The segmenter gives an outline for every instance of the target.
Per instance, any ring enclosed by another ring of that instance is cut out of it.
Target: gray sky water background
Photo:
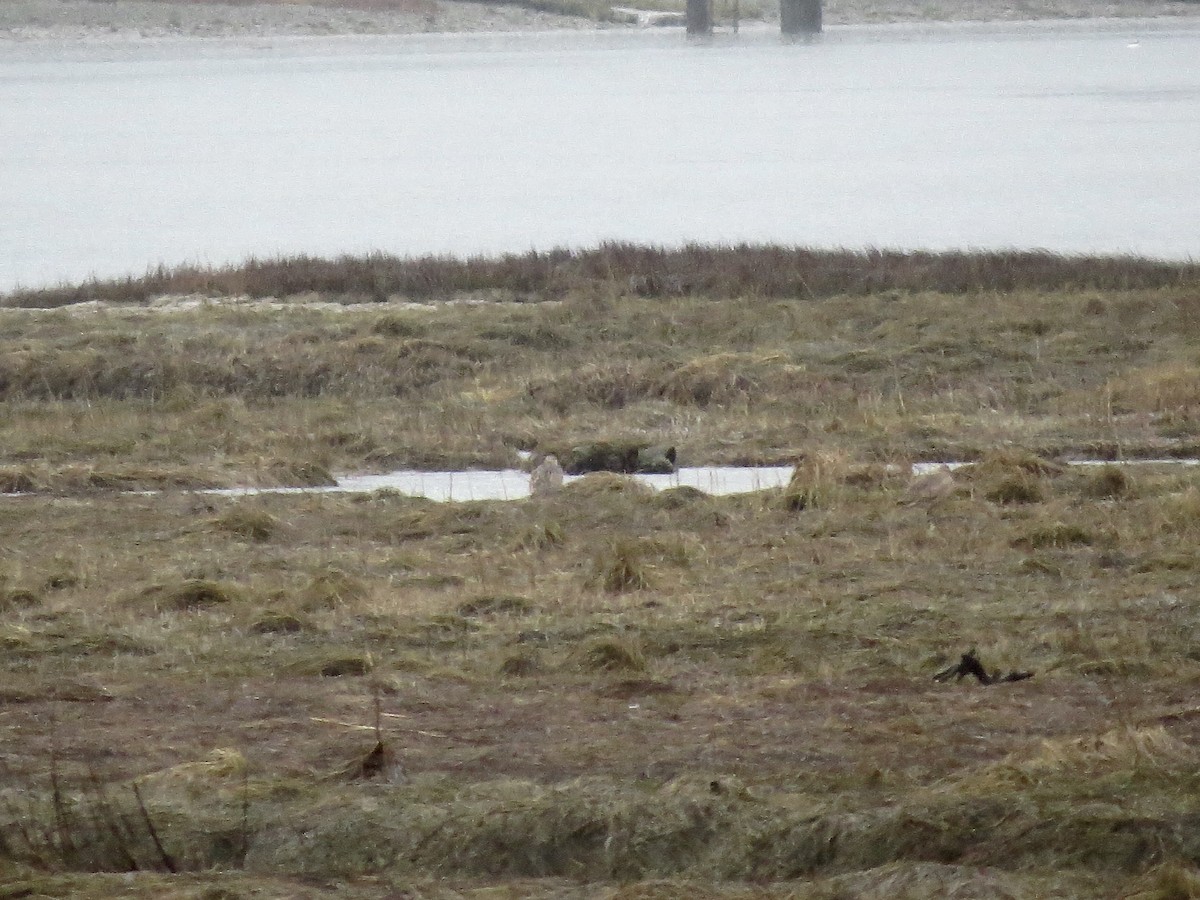
[[[99,276],[139,274],[155,264],[237,262],[250,255],[362,252],[473,254],[590,245],[609,238],[671,245],[691,240],[775,242],[826,247],[970,248],[1035,247],[1070,253],[1125,252],[1172,258],[1200,258],[1200,24],[1129,20],[980,26],[862,27],[831,30],[813,44],[785,45],[773,30],[751,30],[698,47],[677,32],[5,44],[0,53],[0,290]]]

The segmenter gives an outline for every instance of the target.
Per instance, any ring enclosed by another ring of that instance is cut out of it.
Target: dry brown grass
[[[1195,576],[1200,569],[1200,470],[1178,467],[1066,467],[1062,454],[1145,455],[1193,452],[1189,407],[1145,386],[1194,357],[1193,287],[814,296],[628,297],[616,281],[578,288],[585,255],[563,257],[561,302],[275,310],[247,302],[200,310],[2,311],[0,483],[32,493],[0,499],[0,664],[4,765],[0,787],[0,882],[8,891],[57,896],[382,895],[461,896],[508,889],[522,896],[1039,897],[1187,896],[1195,879],[1197,684]],[[796,474],[785,489],[719,499],[682,488],[659,494],[625,476],[596,473],[528,502],[441,505],[396,494],[200,496],[179,488],[208,483],[317,483],[339,469],[515,463],[517,449],[542,452],[603,439],[677,445],[686,462],[793,461]],[[973,646],[990,671],[1034,670],[1017,684],[935,683],[931,677]],[[975,464],[916,484],[906,472],[913,458],[970,458]],[[609,248],[617,273],[668,258],[656,252]],[[383,742],[388,777],[346,776]]]
[[[765,297],[814,299],[834,295],[866,295],[892,290],[954,293],[1029,290],[1133,290],[1194,284],[1198,276],[1196,265],[1149,261],[1133,257],[1070,257],[1040,251],[972,252],[831,251],[764,245],[657,247],[608,242],[595,249],[576,251],[565,249],[462,260],[449,257],[400,258],[383,254],[325,259],[304,256],[259,260],[220,269],[186,267],[155,270],[142,277],[89,282],[76,286],[17,291],[3,297],[4,305],[52,307],[92,300],[138,303],[163,295],[286,297],[315,292],[324,296],[382,301],[395,296],[413,299],[436,298],[481,291],[522,298],[566,295],[570,291],[601,286],[655,297],[684,294],[725,297],[751,294]]]
[[[252,484],[297,485],[328,483],[334,471],[515,466],[517,449],[553,452],[600,440],[676,446],[684,463],[788,463],[815,453],[846,453],[866,464],[941,458],[973,459],[1007,443],[1039,457],[1188,455],[1200,447],[1200,420],[1183,397],[1182,378],[1162,379],[1189,366],[1196,329],[1178,310],[1195,288],[955,294],[891,291],[873,295],[632,298],[607,284],[565,289],[556,302],[350,306],[339,312],[298,300],[281,309],[244,300],[198,308],[117,306],[102,312],[0,310],[0,392],[8,413],[0,425],[0,489],[60,493]],[[1037,503],[1040,473],[999,461],[972,486],[1004,503]]]

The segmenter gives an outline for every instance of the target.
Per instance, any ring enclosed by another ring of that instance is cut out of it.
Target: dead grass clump
[[[52,591],[59,591],[78,586],[81,580],[77,574],[64,565],[62,568],[57,568],[44,578],[42,584],[45,590]]]
[[[1024,547],[1026,550],[1066,550],[1070,547],[1086,546],[1096,543],[1096,536],[1079,524],[1068,522],[1052,522],[1032,528],[1012,541],[1014,547]]]
[[[811,509],[828,508],[834,505],[841,499],[849,466],[847,459],[843,455],[831,453],[813,453],[796,465],[787,485],[782,490],[779,501],[783,509],[794,512]]]
[[[298,593],[295,598],[298,608],[304,611],[331,610],[359,602],[369,596],[369,586],[358,578],[336,568],[329,568],[314,575],[311,579]]]
[[[498,668],[501,675],[512,677],[527,677],[537,674],[542,668],[541,656],[534,651],[519,651],[505,657]]]
[[[1064,473],[1064,466],[1027,451],[1003,449],[984,454],[978,461],[957,470],[956,475],[971,482],[982,482],[1020,475],[1042,478],[1054,478]]]
[[[1200,366],[1181,362],[1173,362],[1126,373],[1111,381],[1108,386],[1113,412],[1118,414],[1175,411],[1192,411],[1200,409]]]
[[[590,498],[598,498],[606,496],[621,495],[637,498],[648,498],[654,495],[654,489],[629,476],[610,472],[593,472],[565,485],[563,493],[575,502],[584,501]]]
[[[246,786],[246,761],[237,750],[218,749],[202,759],[144,775],[130,781],[105,781],[90,767],[87,776],[65,775],[52,758],[47,786],[24,785],[0,798],[0,851],[7,860],[29,864],[43,873],[179,873],[203,869],[240,867],[249,844],[250,822]],[[106,890],[91,881],[75,883],[112,895],[128,893],[130,881]],[[57,896],[77,895],[65,883],[49,892]],[[18,896],[43,893],[16,887]]]
[[[654,875],[674,874],[695,864],[706,872],[743,872],[738,860],[719,868],[712,848],[737,826],[737,809],[747,801],[730,794],[713,794],[705,785],[672,796],[641,787],[626,787],[598,777],[550,785],[510,779],[473,784],[449,796],[433,794],[419,783],[399,793],[393,802],[374,804],[368,809],[354,797],[277,825],[256,835],[246,866],[254,870],[306,873],[335,872],[347,876],[403,865],[414,871],[466,877],[515,878],[569,876],[582,881],[627,881]]]
[[[4,467],[0,469],[0,494],[34,493],[40,489],[40,485],[29,470],[21,468]]]
[[[632,540],[616,540],[603,549],[593,558],[591,574],[588,579],[588,583],[610,593],[619,593],[647,589],[650,585],[647,568],[644,559],[644,549]]]
[[[1046,739],[1033,751],[1021,751],[971,774],[956,785],[974,790],[997,790],[1006,785],[1012,787],[1037,783],[1054,776],[1085,774],[1093,777],[1112,772],[1157,770],[1172,771],[1193,767],[1197,760],[1197,752],[1188,743],[1172,735],[1161,725],[1146,727],[1124,726],[1098,735],[1064,739]]]
[[[1078,524],[1058,521],[1047,524],[1036,526],[1014,540],[1012,546],[1034,550],[1051,548],[1056,549],[1065,549],[1076,546],[1093,544],[1096,538],[1090,531]]]
[[[135,601],[140,605],[149,605],[157,612],[180,612],[201,610],[230,604],[240,601],[243,597],[243,591],[235,585],[206,579],[193,578],[170,584],[155,584],[141,591]]]
[[[195,795],[209,790],[213,779],[227,779],[239,777],[247,771],[247,761],[241,752],[232,748],[218,748],[209,752],[205,758],[172,766],[140,777],[136,781],[142,788],[151,786],[161,788],[171,785],[184,788],[187,793]]]
[[[27,655],[37,651],[37,642],[33,633],[30,629],[23,626],[10,623],[0,623],[0,648],[8,653],[20,655]]]
[[[592,639],[580,649],[578,656],[581,666],[592,671],[623,672],[640,672],[646,669],[647,659],[639,641],[624,636],[605,636]]]
[[[374,320],[369,327],[369,332],[374,335],[397,338],[413,338],[425,336],[428,329],[424,323],[417,321],[414,316],[395,313],[389,313]]]
[[[330,654],[317,653],[294,660],[287,668],[290,674],[301,677],[323,677],[327,678],[348,677],[360,677],[368,675],[374,668],[374,660],[370,653],[348,653]]]
[[[73,493],[152,491],[178,489],[203,489],[217,486],[207,475],[173,469],[161,469],[156,467],[122,466],[118,469],[98,469],[90,467],[72,467],[65,469],[51,482],[50,487]]]
[[[42,605],[43,599],[37,592],[27,588],[19,587],[8,587],[3,584],[4,580],[0,579],[0,613],[32,608]]]
[[[1090,469],[1083,478],[1082,493],[1085,497],[1093,499],[1119,499],[1127,497],[1134,491],[1134,480],[1124,467],[1109,464]]]
[[[526,393],[530,399],[544,405],[559,414],[565,414],[584,405],[596,406],[606,409],[621,409],[642,401],[656,399],[655,382],[659,375],[659,367],[655,364],[637,361],[585,365],[574,371],[570,380],[559,377],[540,377],[527,383]]]
[[[654,505],[659,508],[669,510],[687,509],[703,503],[712,498],[703,491],[689,485],[681,485],[664,489],[657,494],[654,499]]]
[[[264,543],[270,540],[275,533],[279,524],[277,519],[265,510],[243,505],[238,505],[211,521],[214,529],[257,543]]]
[[[1047,493],[1043,479],[1022,471],[1003,476],[984,486],[984,497],[991,502],[1004,505],[1041,503],[1046,499]]]
[[[1200,526],[1200,488],[1192,486],[1182,491],[1165,496],[1158,507],[1164,518],[1168,529],[1177,533],[1190,531]]]
[[[327,487],[336,486],[336,479],[325,465],[315,461],[276,461],[268,467],[269,479],[273,485],[284,487]]]
[[[879,463],[849,465],[843,477],[843,483],[848,486],[863,489],[873,489],[896,483],[900,478],[900,473],[896,466],[891,466]]]
[[[903,502],[910,505],[923,504],[933,504],[951,497],[959,490],[957,482],[950,471],[943,466],[915,477],[909,482],[903,496]]]
[[[0,686],[0,703],[10,704],[43,703],[50,701],[61,703],[101,703],[110,702],[115,699],[114,694],[102,685],[93,682],[62,678],[58,673],[46,678],[15,678],[10,675],[4,685]]]
[[[457,611],[459,615],[466,617],[481,617],[503,615],[525,615],[533,611],[533,606],[527,598],[514,595],[483,595],[460,605]]]
[[[358,756],[342,769],[341,776],[350,781],[380,781],[386,783],[402,783],[406,778],[399,757],[389,742],[380,737],[369,751]]]
[[[280,612],[269,612],[257,618],[249,627],[251,633],[260,635],[273,634],[293,634],[307,630],[310,626],[306,620],[298,616]]]
[[[695,359],[677,368],[664,378],[657,392],[660,396],[677,404],[704,407],[711,405],[723,405],[733,402],[751,403],[760,391],[762,382],[784,363],[782,356],[730,353],[722,353]]]
[[[519,535],[516,542],[517,548],[523,550],[544,550],[563,546],[566,541],[565,533],[557,523],[548,522],[529,524]]]

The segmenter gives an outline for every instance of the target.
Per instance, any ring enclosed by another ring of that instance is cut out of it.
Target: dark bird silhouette
[[[1029,679],[1035,674],[1031,671],[1015,671],[1005,674],[989,674],[976,655],[976,651],[973,649],[962,655],[959,662],[939,672],[934,676],[934,680],[938,682],[948,681],[953,677],[957,683],[968,675],[974,676],[981,684],[988,685],[1000,683],[1014,682]]]

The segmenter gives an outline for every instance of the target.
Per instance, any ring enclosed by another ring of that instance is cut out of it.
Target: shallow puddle
[[[236,488],[207,491],[203,493],[233,496],[266,493],[328,492],[365,493],[388,489],[407,495],[442,501],[518,500],[530,496],[529,473],[514,469],[492,471],[482,470],[439,472],[405,470],[375,475],[352,475],[339,478],[336,486],[316,488]],[[630,476],[658,490],[688,485],[712,495],[736,494],[780,487],[787,483],[793,470],[791,466],[765,467],[708,467],[682,468],[674,474]],[[565,476],[565,484],[586,476]]]
[[[387,489],[406,495],[440,501],[519,500],[530,496],[530,473],[515,469],[442,472],[405,470],[375,475],[350,475],[339,478],[336,486],[313,488],[238,488],[204,491],[213,494],[236,496],[263,493],[366,493]],[[793,466],[738,467],[734,466],[684,467],[673,474],[641,474],[628,476],[657,490],[685,486],[716,496],[736,494],[780,488],[787,484],[793,471]],[[1101,460],[1072,460],[1066,464],[1079,466],[1122,465],[1200,466],[1198,459],[1148,459],[1116,462]],[[941,469],[953,470],[970,464],[966,462],[925,462],[912,465],[912,475],[922,475]],[[563,481],[568,484],[584,476],[566,476]]]
[[[404,495],[439,501],[459,502],[524,499],[530,496],[530,474],[518,469],[500,470],[468,470],[449,472],[403,470],[382,474],[346,475],[338,478],[336,485],[316,487],[242,487],[198,490],[193,493],[222,496],[248,496],[262,494],[368,493],[389,489]],[[728,495],[780,488],[787,484],[794,466],[765,466],[759,467],[709,466],[681,468],[675,474],[637,474],[630,477],[657,490],[687,486],[714,496]],[[1120,465],[1127,466],[1193,467],[1200,465],[1200,459],[1163,459],[1115,460],[1069,460],[1065,465],[1082,466]],[[915,477],[941,469],[952,470],[971,464],[963,461],[915,463],[911,470]],[[129,493],[151,496],[165,491],[134,491]],[[564,482],[568,484],[584,476],[565,476]],[[24,494],[0,494],[4,496],[29,496]]]

